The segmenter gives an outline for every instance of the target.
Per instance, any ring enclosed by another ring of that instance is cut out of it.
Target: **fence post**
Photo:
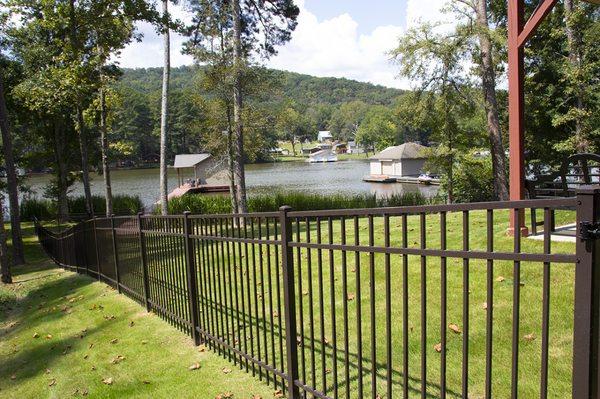
[[[139,212],[137,216],[138,220],[139,243],[140,249],[140,257],[142,265],[143,289],[144,299],[147,311],[150,312],[151,308],[149,298],[149,284],[148,280],[147,269],[146,250],[145,241],[142,229],[142,212]]]
[[[577,192],[577,229],[575,283],[573,369],[573,398],[600,398],[600,393],[598,384],[600,368],[599,348],[600,330],[600,228],[600,186],[583,186]]]
[[[98,246],[97,234],[96,225],[96,218],[94,215],[92,219],[93,223],[94,241],[94,242],[96,258],[96,265],[97,279],[100,280],[101,278],[99,255]]]
[[[188,293],[189,309],[192,327],[192,335],[195,345],[200,345],[200,340],[198,314],[198,304],[197,281],[197,277],[196,273],[194,244],[193,240],[190,236],[192,229],[190,215],[190,211],[185,211],[184,216],[185,253],[186,253],[185,257],[187,273],[187,281]]]
[[[298,352],[295,299],[294,267],[293,258],[293,251],[288,245],[292,238],[292,224],[287,214],[292,208],[288,206],[281,206],[280,211],[281,241],[282,267],[283,271],[284,302],[285,324],[286,332],[287,366],[287,384],[289,391],[288,398],[293,399],[300,398],[299,390],[295,382],[299,379],[298,362]]]
[[[118,292],[121,293],[120,276],[119,272],[118,259],[116,236],[115,229],[114,214],[112,214],[110,220],[111,218],[111,220],[112,243],[114,255],[115,277]]]

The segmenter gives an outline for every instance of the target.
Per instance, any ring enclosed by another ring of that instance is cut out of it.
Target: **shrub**
[[[20,216],[22,220],[31,221],[35,218],[40,220],[44,220],[51,219],[56,214],[56,210],[54,205],[51,200],[44,199],[40,199],[33,197],[31,198],[27,198],[22,200],[20,204]]]
[[[113,213],[117,215],[131,215],[136,214],[144,209],[143,204],[139,196],[129,195],[113,195]],[[74,215],[79,215],[86,214],[85,200],[85,196],[76,196],[78,197],[69,198],[69,212]],[[104,215],[106,212],[106,206],[105,197],[97,195],[92,195],[92,201],[95,215]]]
[[[485,158],[476,158],[470,155],[462,156],[454,170],[453,186],[454,202],[466,203],[473,202],[483,202],[496,200],[494,192],[494,184],[491,160],[489,157]],[[443,178],[441,188],[444,193],[447,193],[448,182],[447,178]]]

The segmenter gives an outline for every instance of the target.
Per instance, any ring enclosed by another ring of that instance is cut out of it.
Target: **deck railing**
[[[581,189],[575,198],[562,199],[326,211],[294,211],[285,206],[278,212],[231,215],[199,215],[116,217],[89,220],[57,234],[37,225],[40,243],[58,265],[103,280],[192,336],[196,344],[203,344],[290,397],[346,398],[385,397],[597,397],[600,290],[598,223],[600,219],[600,188]],[[520,228],[510,238],[506,233],[511,213],[518,227],[530,208],[544,209],[544,233],[536,240],[525,238]],[[575,244],[551,242],[551,214],[560,222],[589,226]]]

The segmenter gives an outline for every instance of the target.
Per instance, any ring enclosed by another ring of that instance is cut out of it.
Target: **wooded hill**
[[[281,96],[297,103],[308,103],[312,104],[319,103],[337,105],[357,100],[373,105],[392,105],[403,92],[401,90],[343,78],[323,77],[317,77],[309,75],[277,70],[269,70],[280,85]],[[146,94],[161,91],[162,68],[141,68],[135,69],[123,68],[123,75],[117,84],[121,88],[128,88]],[[194,66],[182,66],[171,70],[171,86],[174,90],[189,88],[192,82],[198,80],[198,70],[203,68]]]

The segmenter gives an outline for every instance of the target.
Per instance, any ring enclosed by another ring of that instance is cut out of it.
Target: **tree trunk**
[[[248,213],[245,179],[243,141],[243,134],[242,111],[243,107],[242,94],[242,75],[243,60],[241,36],[241,13],[239,0],[233,0],[234,46],[234,86],[233,90],[234,100],[234,140],[233,144],[234,152],[233,162],[234,174],[234,178],[236,185],[236,194],[239,213]]]
[[[0,68],[0,129],[2,137],[3,148],[5,165],[7,177],[7,184],[10,212],[13,258],[14,265],[20,265],[25,263],[22,236],[20,222],[20,214],[18,194],[18,184],[15,166],[8,114],[4,93],[3,78],[3,72]]]
[[[292,146],[293,156],[296,157],[295,140],[297,138],[293,137],[292,136],[291,144]]]
[[[101,88],[99,93],[100,97],[100,122],[101,144],[101,149],[103,173],[105,188],[106,216],[109,217],[113,214],[112,193],[109,162],[108,157],[108,144],[106,118],[106,105],[105,92],[104,88]]]
[[[64,222],[68,220],[69,215],[67,191],[67,167],[65,157],[65,138],[62,123],[57,120],[54,124],[54,144],[55,160],[57,167],[57,187],[58,195],[57,199],[58,205],[58,209],[57,222]]]
[[[10,260],[8,255],[6,231],[4,225],[3,198],[0,194],[0,281],[7,284],[12,283],[11,269],[11,265]]]
[[[170,69],[170,35],[168,23],[169,14],[168,13],[168,0],[162,0],[164,22],[163,31],[164,51],[163,55],[164,59],[162,88],[161,109],[160,152],[160,193],[161,211],[162,215],[168,215],[168,177],[166,160],[168,125],[168,101],[169,91]]]
[[[496,78],[494,65],[492,55],[492,44],[489,36],[488,13],[486,0],[477,0],[477,24],[479,28],[479,36],[481,63],[481,72],[482,86],[487,122],[493,173],[494,177],[494,191],[498,199],[502,201],[508,200],[509,196],[505,153],[500,126],[498,106],[496,91]]]
[[[580,50],[581,42],[581,38],[577,31],[572,17],[576,7],[573,0],[565,0],[564,5],[566,25],[566,32],[568,44],[569,60],[572,68],[576,70],[580,69],[581,65],[581,55]],[[580,120],[577,116],[575,119],[575,130],[576,146],[575,150],[578,152],[587,152],[589,144],[584,136],[582,125]],[[579,111],[584,110],[584,103],[582,94],[583,90],[581,83],[576,80],[572,73],[568,80],[575,86],[575,108]]]
[[[232,212],[233,214],[239,213],[239,207],[237,195],[237,191],[235,179],[234,177],[235,175],[233,159],[234,158],[233,141],[233,134],[231,118],[231,110],[228,104],[227,109],[227,119],[228,123],[227,130],[227,143],[228,159],[228,163],[230,186],[230,192]]]
[[[82,172],[82,180],[84,191],[86,210],[88,217],[93,217],[94,213],[91,191],[89,173],[89,160],[87,142],[87,136],[83,116],[83,112],[79,106],[76,109],[76,122],[75,124],[79,139],[79,144],[81,156]]]

